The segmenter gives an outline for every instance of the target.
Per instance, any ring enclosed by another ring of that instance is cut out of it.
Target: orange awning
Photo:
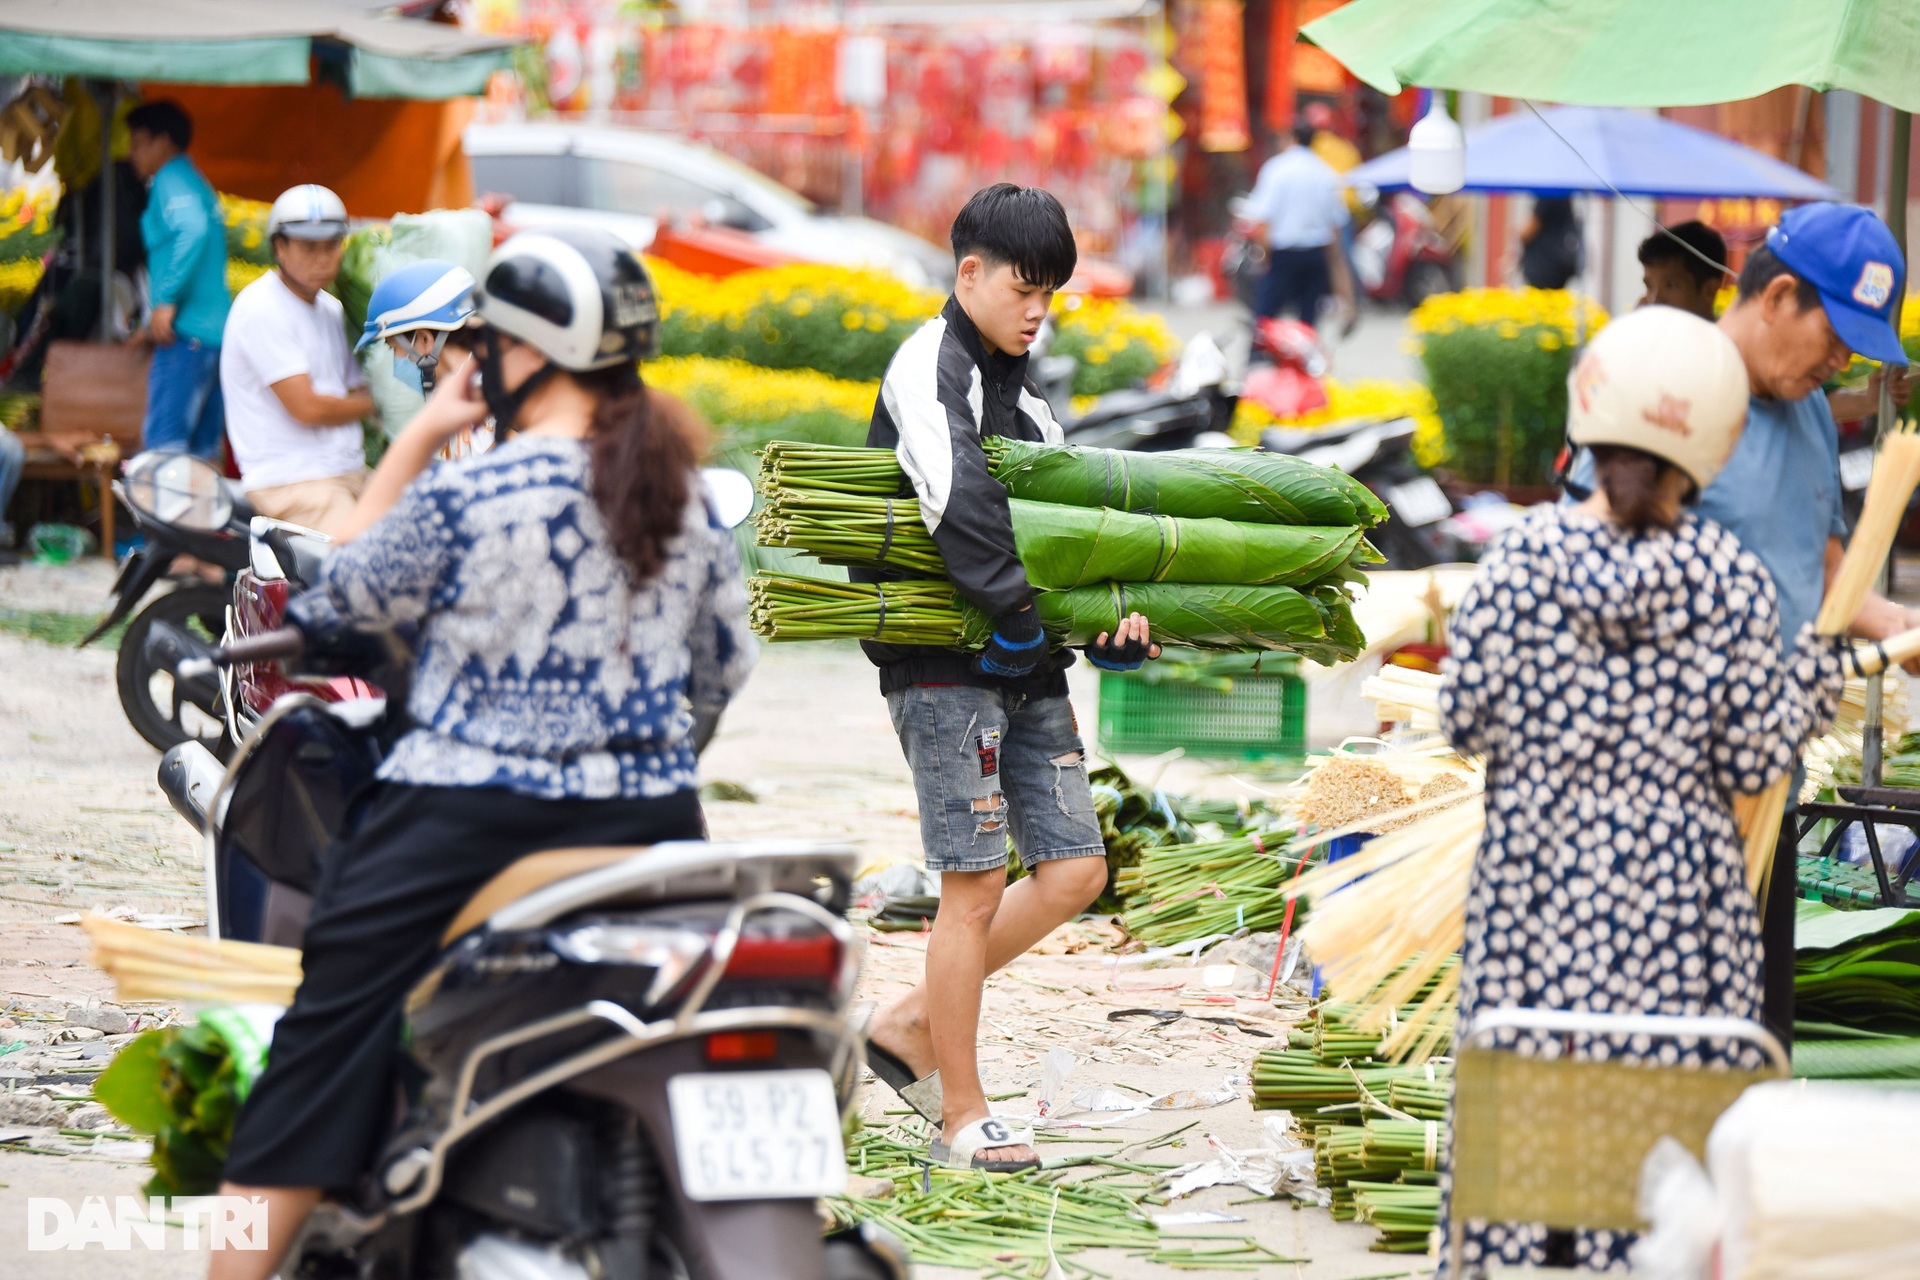
[[[397,214],[471,205],[473,183],[460,139],[473,111],[473,100],[347,99],[338,87],[325,83],[296,86],[227,86],[150,83],[140,86],[146,101],[167,98],[178,102],[194,119],[193,160],[217,190],[267,202],[298,183],[317,182],[336,191],[354,216],[384,219]]]

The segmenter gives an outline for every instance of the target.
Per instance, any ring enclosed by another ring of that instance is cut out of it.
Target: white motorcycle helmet
[[[610,233],[590,228],[568,228],[517,234],[498,247],[491,256],[474,293],[476,312],[483,325],[477,350],[482,376],[482,390],[499,430],[511,430],[516,411],[535,387],[558,370],[582,374],[626,364],[631,368],[659,351],[659,311],[652,279],[634,251]],[[498,345],[489,338],[492,333],[503,334],[537,349],[549,362],[510,393],[504,387]]]
[[[282,235],[292,239],[315,241],[343,239],[349,231],[349,216],[341,198],[328,188],[315,184],[303,184],[283,192],[271,206],[267,221],[268,239]]]
[[[1610,445],[1629,447],[1664,460],[1689,476],[1699,492],[1706,489],[1727,461],[1737,443],[1748,412],[1750,380],[1737,346],[1713,323],[1669,306],[1646,306],[1613,321],[1589,342],[1569,376],[1568,440],[1580,446]]]

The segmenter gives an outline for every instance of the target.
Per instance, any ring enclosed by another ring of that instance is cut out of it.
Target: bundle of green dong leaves
[[[1281,455],[1231,449],[1136,453],[990,439],[985,445],[990,471],[1008,490],[1015,545],[1038,597],[1043,626],[1055,644],[1085,644],[1135,610],[1149,617],[1157,639],[1201,650],[1290,650],[1326,664],[1352,658],[1364,645],[1346,592],[1379,557],[1364,534],[1387,517],[1386,507],[1364,486],[1337,471]],[[893,451],[774,441],[763,452],[759,486],[766,501],[755,520],[759,544],[805,552],[825,562],[898,574],[906,581],[842,585],[763,573],[752,584],[754,626],[772,640],[859,638],[891,643],[973,647],[985,644],[992,622],[950,590],[933,585],[946,568]]]
[[[147,1030],[121,1050],[94,1084],[94,1095],[118,1120],[154,1139],[151,1163],[155,1172],[145,1188],[150,1196],[210,1195],[219,1185],[238,1111],[264,1067],[271,1031],[257,1016],[224,1005],[202,1009],[196,1022]]]
[[[1836,910],[1815,901],[1797,903],[1795,1000],[1797,1018],[1793,1062],[1796,1076],[1920,1085],[1920,910],[1893,908],[1854,911]]]

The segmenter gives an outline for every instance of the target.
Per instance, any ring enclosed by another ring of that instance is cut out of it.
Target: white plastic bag
[[[1663,1136],[1656,1143],[1643,1162],[1638,1204],[1639,1213],[1652,1227],[1633,1245],[1632,1261],[1636,1280],[1715,1280],[1712,1257],[1721,1237],[1724,1216],[1714,1186],[1703,1167],[1686,1148],[1672,1138]]]

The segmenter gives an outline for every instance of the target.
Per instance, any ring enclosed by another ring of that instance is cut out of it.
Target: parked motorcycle
[[[1252,225],[1245,215],[1249,197],[1243,193],[1228,200],[1229,228],[1224,242],[1219,272],[1236,299],[1251,312],[1257,310],[1260,289],[1269,265],[1268,247],[1259,239],[1249,234]]]
[[[1329,401],[1325,381],[1330,361],[1316,329],[1298,320],[1256,316],[1252,321],[1249,363],[1239,396],[1259,405],[1279,420],[1294,420],[1327,407]]]
[[[113,491],[132,514],[143,541],[124,560],[111,590],[114,605],[80,643],[89,644],[126,617],[157,583],[169,578],[175,561],[184,555],[234,574],[248,564],[251,508],[211,464],[183,452],[157,450],[140,453],[127,461]],[[182,698],[170,672],[153,667],[146,658],[146,640],[157,622],[187,629],[209,640],[225,634],[228,587],[196,577],[172,578],[173,586],[135,614],[123,637],[117,657],[116,682],[121,703],[132,727],[150,744],[164,751],[184,741],[201,741],[222,752],[230,746],[219,708]]]
[[[1387,504],[1391,514],[1387,522],[1370,533],[1369,538],[1386,559],[1386,567],[1394,569],[1422,568],[1458,559],[1445,526],[1454,509],[1441,487],[1415,464],[1410,448],[1416,420],[1404,417],[1385,421],[1367,420],[1306,430],[1271,428],[1262,433],[1261,447],[1341,470],[1364,484]]]
[[[1413,308],[1434,294],[1458,289],[1458,267],[1450,245],[1438,230],[1426,203],[1408,191],[1393,192],[1382,204],[1375,201],[1373,218],[1355,234],[1351,255],[1355,278],[1368,297],[1380,302],[1401,302]]]
[[[1211,442],[1202,438],[1227,431],[1237,397],[1228,390],[1228,362],[1210,334],[1197,334],[1183,350],[1182,358],[1164,386],[1120,389],[1099,396],[1083,414],[1073,412],[1072,384],[1079,364],[1070,356],[1048,354],[1052,330],[1048,320],[1033,348],[1029,371],[1069,444],[1121,450],[1158,451],[1191,447]]]
[[[318,1207],[295,1241],[281,1274],[289,1280],[379,1276],[399,1280],[743,1280],[774,1275],[812,1280],[905,1280],[906,1251],[886,1233],[866,1228],[823,1236],[814,1201],[843,1187],[842,1121],[856,1084],[862,1049],[846,1015],[858,959],[845,912],[858,857],[849,849],[783,841],[543,851],[519,860],[482,887],[447,928],[440,957],[410,994],[404,1043],[425,1082],[395,1104],[405,1118],[353,1194]],[[218,646],[161,623],[147,640],[152,660],[200,699],[217,696],[222,673],[285,666],[290,686],[254,721],[227,765],[196,740],[178,744],[163,758],[159,780],[172,805],[204,835],[208,936],[298,946],[327,850],[398,727],[397,679],[410,658],[403,643],[359,633],[306,637],[283,627]],[[314,574],[313,549],[286,536],[267,552],[287,584]]]

